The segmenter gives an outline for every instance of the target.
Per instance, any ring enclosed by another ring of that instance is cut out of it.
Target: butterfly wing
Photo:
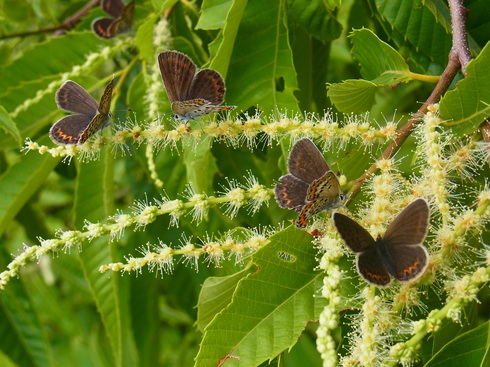
[[[78,143],[82,144],[83,143],[91,137],[98,131],[102,129],[106,126],[108,125],[109,120],[110,116],[108,115],[101,114],[99,113],[92,119],[86,128],[80,136],[79,139]]]
[[[102,0],[101,6],[104,11],[108,14],[115,18],[119,18],[122,14],[125,7],[123,2],[120,0]]]
[[[339,203],[340,197],[340,185],[338,180],[334,173],[330,169],[322,176],[311,183],[307,191],[306,200],[309,201],[319,198],[326,199],[325,202],[331,202],[333,206]],[[326,208],[322,210],[329,210]]]
[[[356,264],[358,273],[368,282],[377,286],[381,287],[385,287],[390,283],[391,279],[389,273],[385,267],[383,262],[375,248],[376,245],[373,244],[373,247],[359,254],[357,258]]]
[[[395,219],[389,226],[383,237],[383,242],[385,246],[385,251],[388,253],[386,266],[392,276],[400,281],[405,282],[414,280],[423,274],[427,268],[429,263],[429,254],[426,248],[422,244],[426,237],[428,232],[430,215],[430,209],[427,201],[423,198],[418,198],[408,205]]]
[[[365,229],[355,221],[348,217],[342,214],[335,212],[332,217],[334,221],[335,226],[340,235],[348,247],[355,253],[361,253],[366,251],[374,247],[375,240],[373,238],[366,229]]]
[[[308,224],[309,219],[314,215],[321,211],[319,207],[323,204],[321,199],[311,201],[305,204],[301,209],[300,213],[297,218],[295,222],[295,226],[298,228],[305,228]]]
[[[114,81],[113,77],[110,82],[107,85],[104,91],[99,104],[98,107],[98,111],[103,115],[109,115],[110,113],[110,107],[112,98],[113,84],[113,79]]]
[[[170,102],[184,101],[189,93],[196,71],[196,67],[192,60],[182,53],[175,51],[166,51],[158,55],[158,61],[163,82]]]
[[[276,200],[281,207],[289,209],[293,209],[299,212],[305,204],[305,199],[309,184],[306,182],[290,174],[283,176],[279,178],[280,183],[275,185],[275,194]]]
[[[133,22],[135,2],[133,0],[126,5],[122,11],[122,13],[114,22],[110,27],[110,31],[113,36],[117,34],[123,33],[127,31],[131,28]]]
[[[336,177],[332,171],[327,171],[324,175],[309,185],[306,194],[306,204],[302,207],[299,215],[295,223],[298,228],[305,228],[307,225],[310,218],[314,215],[325,210],[330,210],[338,206],[341,200],[340,191],[340,186]]]
[[[390,248],[394,246],[403,245],[418,245],[422,243],[427,235],[429,226],[429,220],[430,212],[428,202],[423,198],[418,198],[408,205],[393,221],[388,227],[383,237],[384,241],[388,243]]]
[[[309,183],[311,183],[325,174],[325,172],[329,171],[329,167],[324,158],[314,143],[309,138],[302,138],[295,143],[290,153],[288,160],[288,169],[291,174]]]
[[[79,143],[80,136],[85,130],[92,120],[91,116],[80,114],[76,114],[74,115],[70,115],[63,118],[58,121],[51,127],[49,135],[51,139],[54,143],[61,144],[75,144]]]
[[[114,25],[115,20],[111,18],[97,18],[92,22],[91,26],[94,33],[100,38],[105,39],[109,39],[113,37],[114,37],[113,31],[111,30],[113,23]]]
[[[97,102],[85,89],[78,84],[70,80],[68,80],[62,84],[56,93],[55,100],[58,106],[62,109],[70,112],[74,112],[89,116],[91,120],[97,113],[99,104]]]
[[[390,276],[383,263],[377,251],[378,244],[369,233],[369,232],[355,221],[348,217],[339,213],[334,213],[333,218],[335,226],[340,235],[346,244],[354,253],[358,254],[356,263],[359,274],[367,281],[378,286],[383,287],[390,283]]]
[[[390,264],[385,264],[386,268],[393,277],[401,282],[409,282],[414,280],[423,275],[429,264],[429,254],[426,248],[421,245],[401,245],[396,246],[396,250],[392,252],[391,260]]]
[[[186,100],[203,99],[214,105],[218,105],[223,102],[224,96],[226,90],[224,81],[221,75],[217,71],[210,69],[204,69],[199,71],[193,81],[191,87],[187,96],[186,95]]]

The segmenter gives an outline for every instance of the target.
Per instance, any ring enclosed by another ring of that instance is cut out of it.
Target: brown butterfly
[[[50,137],[52,141],[58,144],[82,144],[97,132],[107,126],[111,117],[110,111],[110,107],[112,96],[113,78],[106,87],[99,104],[82,86],[70,80],[66,81],[58,90],[55,97],[56,102],[59,108],[67,111],[77,113],[62,118],[53,125],[50,130]]]
[[[203,69],[196,73],[197,68],[191,59],[184,54],[176,51],[166,51],[158,55],[158,60],[162,78],[174,115],[174,119],[191,120],[204,115],[226,110],[233,110],[237,106],[219,106],[223,101],[226,88],[222,77],[217,71],[210,69]]]
[[[360,225],[355,221],[340,213],[333,213],[333,219],[337,230],[346,244],[357,256],[357,270],[366,281],[380,287],[385,287],[391,282],[390,275],[401,282],[410,282],[421,276],[427,268],[429,263],[429,254],[426,248],[422,245],[428,233],[430,213],[429,205],[424,198],[418,198],[408,205],[391,223],[383,236],[379,236],[375,239]]]
[[[288,169],[290,173],[279,178],[280,183],[275,186],[275,193],[276,200],[281,207],[295,210],[300,213],[295,222],[296,227],[301,228],[305,228],[308,224],[310,218],[321,211],[330,210],[338,206],[345,196],[340,193],[340,185],[338,179],[330,169],[323,156],[314,143],[309,138],[302,138],[295,143],[290,153],[288,160]]]
[[[134,0],[130,1],[126,6],[121,0],[102,0],[101,6],[106,13],[112,16],[112,18],[107,18],[103,17],[95,19],[92,23],[92,29],[99,38],[108,39],[112,38],[118,34],[126,32],[131,28],[134,14],[134,10],[135,4]]]

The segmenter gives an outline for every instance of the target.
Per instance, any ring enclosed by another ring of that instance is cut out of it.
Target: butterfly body
[[[168,97],[171,103],[172,110],[175,119],[184,120],[191,120],[201,116],[221,111],[232,110],[237,106],[220,106],[224,99],[224,95],[226,90],[223,78],[217,71],[210,69],[203,69],[197,72],[197,68],[190,58],[182,53],[175,51],[167,51],[159,54],[158,59],[161,74]]]
[[[424,273],[429,263],[429,254],[426,248],[422,245],[428,231],[430,212],[426,199],[420,198],[415,200],[404,209],[387,228],[384,236],[377,236],[376,240],[358,223],[346,216],[339,213],[333,213],[334,223],[339,233],[346,244],[357,256],[356,264],[358,271],[365,280],[372,284],[382,287],[387,286],[390,282],[392,277],[401,282],[407,282],[414,281]]]
[[[68,79],[58,90],[55,97],[58,107],[66,111],[76,113],[65,117],[55,123],[50,130],[50,137],[52,141],[58,144],[82,144],[97,132],[107,126],[112,116],[110,113],[110,106],[112,97],[113,79],[108,83],[99,103],[82,87],[78,84]]]
[[[290,173],[279,178],[280,183],[275,188],[276,200],[281,207],[295,210],[299,215],[294,224],[299,228],[306,228],[308,221],[313,215],[325,210],[330,210],[338,206],[343,199],[343,195],[340,194],[340,185],[336,176],[331,170],[320,152],[314,143],[309,138],[303,138],[296,142],[291,151],[288,160],[288,169]]]
[[[179,120],[192,120],[198,117],[209,114],[221,111],[228,110],[233,110],[236,106],[217,106],[210,103],[210,102],[203,99],[196,99],[187,101],[180,102],[178,101],[171,104],[172,111],[174,114],[173,118]]]

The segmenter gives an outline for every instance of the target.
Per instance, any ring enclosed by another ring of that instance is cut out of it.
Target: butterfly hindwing
[[[390,275],[383,262],[376,250],[377,249],[373,247],[366,250],[358,255],[356,262],[357,269],[359,273],[368,282],[380,287],[384,287],[389,284],[391,280]]]
[[[429,255],[427,249],[421,245],[401,245],[391,248],[391,263],[384,265],[393,277],[401,282],[406,282],[414,280],[423,274],[429,265]]]
[[[92,29],[96,35],[100,38],[105,39],[109,39],[113,37],[114,36],[112,31],[111,28],[114,23],[114,20],[110,18],[97,18],[99,19],[95,19],[92,23]]]
[[[216,71],[211,69],[203,69],[196,74],[195,78],[192,83],[189,94],[186,99],[191,99],[196,96],[209,102],[210,104],[217,105],[221,104],[223,102],[224,96],[226,90],[224,81],[220,74]]]
[[[283,176],[279,178],[280,183],[275,186],[276,201],[278,202],[280,206],[284,208],[293,209],[300,212],[302,207],[305,205],[305,201],[306,193],[309,187],[308,183],[290,174]]]
[[[63,118],[58,121],[51,127],[50,132],[50,136],[53,141],[60,144],[75,144],[79,143],[80,136],[91,122],[92,118],[87,115],[76,114],[63,117]]]

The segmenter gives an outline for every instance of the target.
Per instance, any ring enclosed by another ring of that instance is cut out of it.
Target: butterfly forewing
[[[120,17],[122,15],[124,7],[124,3],[120,0],[102,0],[101,6],[104,11],[113,17],[116,18]]]
[[[329,169],[329,168],[323,156],[313,142],[307,138],[302,138],[295,143],[290,153],[288,160],[288,169],[291,174],[309,183],[311,183],[325,174]]]
[[[360,253],[369,249],[374,246],[375,241],[368,231],[366,230],[360,225],[355,221],[348,217],[342,214],[338,213],[334,213],[333,218],[335,226],[340,235],[348,247],[355,253]]]
[[[78,84],[70,80],[68,80],[62,84],[56,93],[55,100],[58,106],[62,109],[71,112],[80,113],[92,117],[97,113],[98,107],[98,103],[85,89]]]
[[[98,108],[99,113],[103,114],[104,115],[109,115],[111,102],[112,98],[113,82],[113,77],[106,87],[101,98]]]
[[[209,102],[210,104],[217,105],[221,104],[223,102],[224,96],[226,90],[224,81],[220,74],[216,71],[211,69],[203,69],[197,73],[190,89],[189,94],[186,98],[186,100],[196,98],[196,96]]]
[[[430,210],[427,201],[423,198],[418,198],[408,205],[394,220],[388,227],[383,237],[384,241],[389,247],[403,245],[414,245],[421,244],[424,240],[428,233]]]
[[[307,191],[306,200],[311,201],[317,198],[323,198],[330,202],[333,208],[337,205],[340,199],[340,185],[338,179],[332,171],[327,171],[325,174],[311,183]]]
[[[179,52],[173,51],[166,51],[158,55],[158,60],[161,74],[168,97],[171,102],[183,101],[187,100],[196,72],[196,65],[187,56]]]
[[[295,210],[300,213],[302,207],[305,205],[305,199],[307,191],[309,186],[308,183],[292,175],[288,174],[283,176],[279,178],[280,184],[275,185],[275,190],[276,200],[281,207]],[[294,187],[294,190],[289,189],[290,187]]]

